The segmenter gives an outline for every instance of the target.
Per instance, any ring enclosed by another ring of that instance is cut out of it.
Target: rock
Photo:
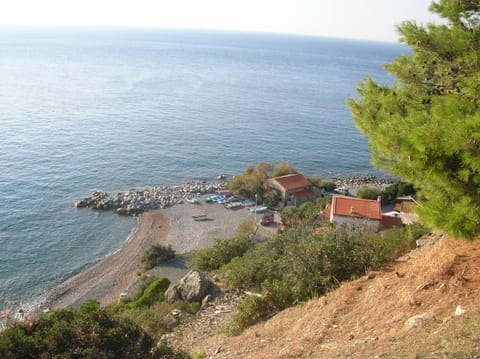
[[[160,324],[166,329],[170,331],[171,331],[180,324],[180,321],[184,314],[181,310],[175,309],[174,309],[160,320]]]
[[[460,316],[466,312],[465,308],[464,310],[459,304],[456,308],[455,312],[455,316]]]
[[[165,299],[167,303],[172,303],[180,300],[190,302],[201,302],[203,298],[217,289],[215,285],[202,273],[196,270],[191,270],[174,285],[169,287],[165,293]]]
[[[416,315],[410,318],[406,321],[405,321],[404,325],[407,330],[410,330],[417,327],[421,327],[427,323],[435,320],[435,316],[431,313],[426,312],[428,313],[424,313]]]
[[[203,299],[201,303],[201,308],[205,308],[212,299],[212,295],[211,294],[207,294],[209,295],[206,295]]]
[[[132,189],[126,192],[121,192],[111,195],[103,191],[93,191],[90,197],[74,202],[74,205],[78,208],[88,207],[98,210],[105,210],[114,209],[119,214],[135,216],[145,211],[158,208],[165,208],[181,202],[182,198],[188,195],[195,194],[198,196],[205,193],[218,193],[226,188],[224,182],[211,183],[207,182],[189,182],[180,186],[168,186],[154,187],[138,191],[139,190]]]
[[[127,215],[127,211],[126,208],[118,208],[114,211],[118,214],[121,215]]]

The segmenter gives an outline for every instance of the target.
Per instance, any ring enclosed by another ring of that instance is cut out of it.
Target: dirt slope
[[[207,358],[383,358],[480,358],[480,240],[475,242],[455,241],[437,233],[423,239],[423,246],[411,252],[383,270],[344,284],[338,289],[321,298],[281,312],[266,322],[253,327],[236,337],[228,337],[220,332],[208,336],[197,333],[198,341],[179,344],[193,353],[205,352]],[[418,314],[423,315],[423,320],[407,320]]]

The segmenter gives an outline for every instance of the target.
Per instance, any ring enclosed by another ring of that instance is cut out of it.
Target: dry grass
[[[440,235],[433,235],[426,239],[427,245],[413,251],[383,270],[344,284],[324,297],[284,311],[264,323],[248,329],[240,336],[231,338],[221,335],[208,338],[204,343],[196,343],[196,349],[203,348],[207,354],[222,348],[213,358],[399,358],[473,358],[480,355],[480,241],[475,242],[455,241]],[[404,322],[411,317],[423,313],[433,313],[435,319],[412,329],[407,329]],[[454,315],[458,306],[465,312],[460,315]]]

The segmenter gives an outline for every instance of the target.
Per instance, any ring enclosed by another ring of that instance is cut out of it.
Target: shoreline
[[[187,253],[213,245],[216,238],[233,236],[241,222],[246,219],[258,220],[260,218],[245,210],[227,210],[222,205],[201,203],[194,205],[187,202],[182,202],[165,209],[153,210],[139,214],[137,227],[130,240],[126,240],[120,248],[99,262],[59,284],[48,293],[45,300],[41,303],[37,311],[45,311],[68,307],[79,308],[83,302],[90,300],[97,300],[103,306],[117,302],[121,293],[127,292],[133,288],[139,277],[136,273],[143,272],[143,266],[141,260],[145,252],[154,244],[171,245],[177,254]],[[160,277],[166,277],[173,282],[179,280],[188,270],[186,264],[175,260],[156,267],[150,273]],[[213,221],[197,222],[192,220],[192,215],[207,214]]]
[[[139,215],[136,229],[123,244],[120,248],[97,263],[63,282],[50,291],[40,306],[40,311],[68,307],[78,307],[84,302],[91,299],[98,300],[102,306],[116,302],[121,294],[137,281],[137,272],[142,269],[141,259],[145,251],[149,249],[153,244],[166,244],[166,239],[170,229],[170,222],[167,217],[157,211],[151,211]]]

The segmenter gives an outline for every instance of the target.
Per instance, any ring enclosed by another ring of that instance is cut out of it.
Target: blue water
[[[407,50],[400,45],[307,37],[236,33],[152,30],[98,29],[14,29],[2,28],[0,34],[0,305],[6,302],[33,302],[62,281],[119,248],[135,227],[135,219],[73,208],[72,201],[87,195],[94,189],[113,191],[164,184],[177,184],[189,180],[213,179],[216,174],[238,174],[248,165],[263,161],[287,161],[304,174],[327,176],[372,173],[369,150],[365,140],[354,127],[345,103],[361,80],[368,75],[381,82],[392,82],[381,66]]]

